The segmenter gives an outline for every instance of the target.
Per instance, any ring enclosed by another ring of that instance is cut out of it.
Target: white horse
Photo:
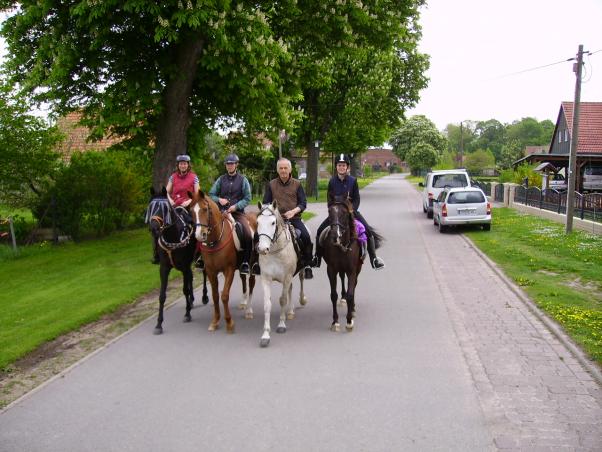
[[[277,333],[286,333],[285,319],[294,319],[294,305],[291,298],[292,282],[297,266],[297,257],[294,247],[289,226],[285,223],[278,210],[276,201],[270,204],[258,204],[259,210],[257,222],[258,243],[257,247],[264,297],[264,330],[260,342],[260,347],[267,347],[270,341],[271,291],[271,282],[276,281],[282,283],[282,293],[279,300],[281,308],[280,321],[277,328]],[[299,271],[300,291],[299,301],[302,306],[308,302],[303,291],[303,272]]]

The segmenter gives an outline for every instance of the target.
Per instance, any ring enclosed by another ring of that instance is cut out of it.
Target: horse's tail
[[[382,235],[377,232],[376,229],[371,226],[368,226],[370,233],[374,238],[375,246],[376,249],[380,248],[385,239]]]

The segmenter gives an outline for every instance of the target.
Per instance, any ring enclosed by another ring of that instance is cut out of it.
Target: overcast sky
[[[571,62],[564,62],[547,67],[518,74],[514,73],[559,62],[576,56],[579,44],[591,52],[600,51],[585,58],[581,101],[602,101],[602,0],[453,0],[427,0],[427,6],[423,8],[421,18],[423,37],[420,46],[421,51],[430,55],[431,66],[427,74],[430,79],[429,86],[421,92],[421,102],[406,115],[424,114],[442,130],[448,123],[457,123],[464,120],[482,120],[495,119],[507,123],[526,117],[556,121],[561,102],[574,100],[575,80]]]

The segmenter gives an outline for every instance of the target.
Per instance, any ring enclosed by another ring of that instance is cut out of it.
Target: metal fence
[[[498,184],[495,186],[494,201],[500,202],[504,202],[504,185],[502,184]]]
[[[483,182],[475,179],[471,179],[471,184],[480,188],[487,196],[491,196],[491,183],[487,182]]]
[[[566,191],[560,192],[554,189],[549,189],[541,190],[536,187],[529,187],[519,186],[515,188],[514,198],[514,202],[524,204],[532,207],[555,212],[559,214],[566,214],[567,199],[567,195]],[[575,191],[574,206],[574,215],[581,219],[585,219],[597,222],[602,222],[602,193],[592,193],[582,194]]]

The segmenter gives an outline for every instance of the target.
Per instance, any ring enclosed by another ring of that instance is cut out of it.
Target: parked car
[[[306,180],[307,176],[308,175],[304,172],[302,172],[301,174],[300,172],[298,179],[301,180]]]
[[[602,191],[602,166],[594,165],[587,165],[584,169],[582,181],[583,183],[583,191]]]
[[[484,230],[490,230],[491,224],[491,205],[484,193],[480,188],[474,187],[462,187],[460,188],[452,188],[443,190],[433,204],[433,222],[435,226],[438,226],[441,233],[445,232],[450,226],[467,225],[481,225]]]
[[[422,196],[422,202],[423,212],[427,213],[427,218],[433,218],[433,202],[439,195],[443,189],[457,187],[466,187],[471,185],[469,175],[465,169],[455,169],[453,170],[440,170],[429,172],[425,177],[425,181],[419,183],[419,186],[424,188]]]
[[[568,184],[563,174],[557,173],[552,175],[550,175],[549,178],[549,188],[554,189],[560,191],[566,191],[568,188]]]

